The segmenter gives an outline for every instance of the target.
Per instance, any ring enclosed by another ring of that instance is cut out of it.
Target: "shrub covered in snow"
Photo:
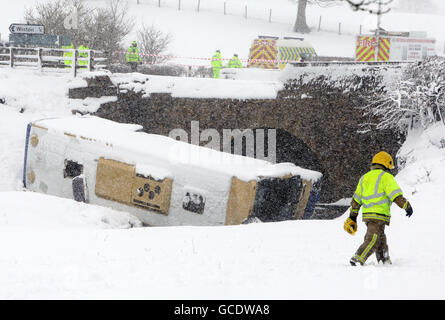
[[[445,58],[441,57],[431,57],[423,61],[413,64],[406,65],[403,71],[401,81],[397,82],[392,89],[387,90],[382,94],[372,103],[362,108],[367,114],[378,117],[380,120],[376,126],[377,129],[397,128],[404,132],[411,128],[419,127],[426,128],[438,121],[444,121],[445,109]]]

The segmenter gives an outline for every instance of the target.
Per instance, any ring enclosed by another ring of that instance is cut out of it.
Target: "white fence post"
[[[200,10],[200,0],[198,0],[197,11],[198,13]]]
[[[37,52],[38,64],[39,69],[42,70],[43,66],[42,59],[42,48],[37,48]]]
[[[320,14],[318,26],[318,31],[322,30],[321,29],[322,17]]]
[[[87,70],[90,72],[92,71],[93,65],[92,51],[90,50],[88,50],[88,66]]]
[[[71,69],[74,79],[77,75],[77,56],[78,50],[76,49],[70,49],[70,50],[72,53],[72,62],[71,66],[72,70]]]
[[[14,61],[13,49],[14,48],[10,47],[10,65],[9,63],[10,68],[13,68],[14,67],[14,63],[13,59]]]
[[[269,23],[273,22],[272,21],[272,9],[269,9]]]
[[[224,15],[226,15],[226,2],[224,2]]]

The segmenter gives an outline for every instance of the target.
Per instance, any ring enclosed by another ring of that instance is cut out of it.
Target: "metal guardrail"
[[[413,62],[411,61],[387,61],[369,62],[347,61],[311,61],[307,62],[289,63],[291,64],[298,67],[313,66],[319,67],[324,66],[348,66],[352,65],[357,66],[366,66],[370,67],[377,66],[398,66],[408,64]]]
[[[71,72],[75,78],[78,72],[86,70],[86,71],[101,70],[106,68],[106,63],[107,59],[103,56],[103,52],[95,50],[63,49],[45,48],[32,48],[10,47],[0,47],[0,67],[7,67],[11,68],[20,67],[24,67],[42,69],[57,69],[63,72]],[[88,57],[83,57],[84,54]],[[85,61],[85,63],[80,62]]]

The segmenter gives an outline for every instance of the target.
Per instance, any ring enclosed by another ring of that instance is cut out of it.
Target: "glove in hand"
[[[406,213],[407,218],[408,217],[411,217],[413,213],[413,210],[411,206],[407,206],[409,207],[405,209]]]
[[[356,235],[355,234],[357,230],[357,223],[350,218],[348,217],[344,224],[344,230],[348,233],[352,235]]]

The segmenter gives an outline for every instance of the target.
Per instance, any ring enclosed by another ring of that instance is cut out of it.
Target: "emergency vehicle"
[[[436,39],[428,38],[426,32],[394,32],[380,31],[380,41],[378,61],[413,61],[422,60],[427,57],[436,55]],[[376,35],[361,35],[357,36],[356,43],[355,60],[361,62],[368,62],[375,61]]]
[[[317,55],[313,46],[302,38],[292,37],[282,37],[282,38],[270,36],[258,36],[258,38],[253,40],[250,50],[248,68],[279,69],[283,69],[288,62],[311,61],[315,59]]]

